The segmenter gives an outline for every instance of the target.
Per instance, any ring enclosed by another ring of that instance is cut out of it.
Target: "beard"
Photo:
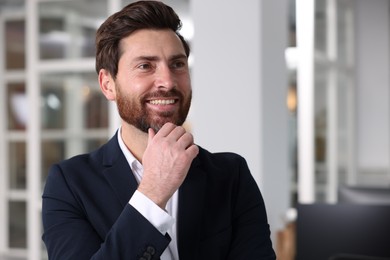
[[[165,123],[171,122],[172,123],[179,126],[183,125],[187,117],[190,108],[192,96],[192,92],[185,98],[183,93],[175,89],[168,91],[161,91],[161,90],[143,95],[138,99],[127,96],[122,93],[119,86],[116,87],[117,99],[116,101],[119,114],[122,119],[127,123],[146,133],[150,127],[157,133]],[[156,112],[147,109],[147,101],[151,98],[155,98],[157,97],[166,98],[175,97],[175,99],[179,98],[179,109],[176,111]]]

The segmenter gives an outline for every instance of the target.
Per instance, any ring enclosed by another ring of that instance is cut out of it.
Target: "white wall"
[[[255,0],[235,1],[229,0],[193,1],[191,3],[191,12],[194,22],[194,38],[192,44],[194,59],[194,65],[192,73],[194,98],[189,118],[196,142],[212,152],[223,151],[237,152],[245,157],[254,176],[259,185],[265,200],[272,232],[283,227],[282,217],[288,207],[289,197],[290,174],[288,168],[287,112],[285,103],[287,88],[287,76],[283,54],[287,43],[287,0],[261,1]]]
[[[357,154],[358,170],[362,174],[360,177],[363,182],[368,183],[390,185],[390,141],[389,137],[390,131],[390,109],[389,105],[390,93],[390,82],[389,78],[390,68],[390,55],[389,51],[390,43],[390,23],[389,19],[390,9],[390,2],[387,0],[370,0],[372,1],[357,0],[356,18],[357,40],[356,38],[357,54],[356,64],[357,100],[357,146],[358,150]],[[375,179],[370,180],[368,175],[370,172]]]

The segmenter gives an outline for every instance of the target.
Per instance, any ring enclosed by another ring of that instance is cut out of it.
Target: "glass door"
[[[0,129],[1,133],[0,146],[0,154],[3,161],[1,166],[0,185],[0,256],[33,260],[46,258],[45,249],[41,239],[42,232],[41,219],[41,195],[49,167],[54,163],[74,155],[91,151],[104,143],[111,134],[110,129],[118,128],[109,121],[109,105],[100,91],[94,65],[94,36],[97,28],[112,10],[108,8],[118,6],[120,1],[94,0],[66,0],[62,1],[36,0],[23,1],[13,0],[0,2],[0,35],[2,40],[0,44],[0,74],[5,76],[0,77]]]
[[[333,203],[337,202],[337,190],[339,185],[345,183],[352,178],[356,172],[354,151],[355,137],[355,103],[354,105],[356,87],[354,82],[355,74],[354,52],[355,46],[354,32],[355,1],[351,0],[342,1],[334,0],[319,1],[313,0],[308,1],[296,0],[298,64],[297,73],[298,105],[298,201],[302,203],[310,203],[315,201]]]

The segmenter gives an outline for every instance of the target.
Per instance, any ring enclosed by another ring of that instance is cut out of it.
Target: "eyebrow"
[[[160,58],[157,56],[153,56],[143,55],[135,58],[134,61],[140,61],[144,60],[151,61],[158,61]],[[177,54],[169,57],[169,60],[185,59],[187,59],[187,56],[184,54]]]
[[[188,57],[184,54],[179,54],[175,55],[174,54],[171,58],[170,56],[170,60],[183,59],[181,58],[187,59]]]

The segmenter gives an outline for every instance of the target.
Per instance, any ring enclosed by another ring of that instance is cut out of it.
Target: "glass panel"
[[[26,144],[23,142],[11,142],[9,145],[9,162],[10,166],[9,187],[12,189],[25,189],[26,187]]]
[[[65,124],[65,112],[63,103],[64,97],[64,88],[61,87],[61,81],[57,82],[50,83],[45,81],[42,86],[42,94],[41,92],[42,98],[42,128],[49,129],[63,129]]]
[[[12,248],[26,248],[27,243],[26,239],[27,235],[26,226],[26,202],[18,201],[10,201],[8,205],[9,207],[9,246]]]
[[[315,36],[314,40],[315,48],[319,53],[325,53],[326,51],[327,45],[326,47],[327,39],[327,34],[325,33],[327,29],[327,25],[326,8],[327,1],[315,1],[315,26],[314,30]]]
[[[354,7],[355,3],[352,1],[337,1],[337,12],[338,22],[337,31],[337,49],[338,61],[344,66],[349,66],[353,65],[352,55],[354,55],[352,46],[352,42],[357,40],[354,37],[354,28],[355,24],[354,17]]]
[[[0,3],[0,10],[5,13],[6,12],[15,11],[19,11],[24,9],[24,4],[25,0],[1,0]]]
[[[78,133],[85,129],[96,128],[108,128],[108,103],[101,91],[97,81],[97,77],[95,73],[82,73],[78,74],[43,74],[41,78],[42,82],[42,129],[62,129],[66,128]]]
[[[58,59],[69,58],[94,57],[95,53],[95,48],[94,43],[96,30],[107,15],[107,0],[65,0],[67,1],[44,2],[39,4],[39,24],[40,40],[39,44],[40,48],[40,59]]]
[[[8,85],[7,97],[8,125],[8,130],[25,130],[28,116],[28,110],[27,97],[24,83],[14,83]]]
[[[43,185],[45,182],[49,169],[53,164],[58,162],[64,159],[65,157],[65,146],[64,141],[61,141],[52,140],[48,141],[43,141],[42,144],[42,178],[41,180]]]
[[[337,175],[337,183],[341,185],[346,182],[347,166],[347,161],[352,151],[348,150],[350,140],[347,135],[350,131],[348,123],[349,117],[353,110],[353,105],[350,101],[353,89],[353,75],[354,67],[350,60],[351,55],[350,50],[354,49],[353,42],[349,37],[353,28],[351,25],[353,14],[352,2],[348,1],[337,1],[335,6],[329,5],[330,1],[316,1],[315,26],[315,75],[314,111],[315,137],[315,166],[316,173],[315,177],[316,185],[316,201],[320,202],[324,202],[334,198],[329,189],[329,185],[335,186],[331,180],[333,174]],[[333,18],[334,11],[337,16],[335,20],[328,20]],[[334,190],[338,187],[330,187]],[[336,148],[337,154],[333,153]]]
[[[337,160],[338,166],[338,182],[340,186],[347,184],[348,162],[348,154],[350,154],[347,135],[349,131],[349,126],[348,124],[350,120],[349,116],[352,110],[352,104],[349,102],[351,93],[350,87],[352,83],[350,78],[346,75],[340,75],[338,79],[338,86],[339,86],[337,95],[338,117],[337,125],[338,137],[337,142],[338,140],[338,156]]]
[[[6,69],[21,69],[25,68],[25,24],[23,20],[16,21],[7,21],[5,24],[5,37],[6,59]]]

